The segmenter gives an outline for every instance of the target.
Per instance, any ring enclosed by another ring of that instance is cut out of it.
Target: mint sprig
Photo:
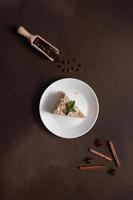
[[[74,109],[75,101],[71,101],[73,100],[70,101],[66,103],[66,107],[65,114],[68,115],[70,111],[71,112],[75,112],[77,110]]]

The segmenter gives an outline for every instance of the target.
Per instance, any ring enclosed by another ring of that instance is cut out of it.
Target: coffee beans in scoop
[[[39,38],[41,37],[36,37],[34,41],[33,42],[34,45],[39,49],[46,54],[51,58],[54,60],[56,60],[58,56],[58,54],[55,48],[54,48],[47,43],[41,39]]]

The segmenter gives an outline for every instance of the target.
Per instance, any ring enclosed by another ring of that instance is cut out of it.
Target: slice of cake
[[[74,117],[79,118],[84,118],[85,116],[75,104],[75,101],[74,100],[70,100],[68,96],[64,93],[62,91],[62,94],[60,96],[58,101],[55,106],[53,110],[53,113],[56,114],[64,116]]]

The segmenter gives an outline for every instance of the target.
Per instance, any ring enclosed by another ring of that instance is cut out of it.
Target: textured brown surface
[[[0,200],[40,200],[44,199],[49,200],[65,200],[72,199],[81,200],[85,199],[94,200],[119,200],[133,200],[133,158],[132,154],[133,150],[133,10],[133,5],[132,1],[104,0],[81,1],[71,0],[40,0],[34,1],[28,0],[22,1],[18,0],[0,0],[0,110]],[[41,123],[38,114],[38,104],[40,96],[47,85],[53,81],[62,77],[73,77],[81,79],[91,85],[94,89],[99,99],[100,105],[100,114],[97,122],[93,129],[87,134],[79,138],[68,140],[59,138],[49,133]],[[82,163],[83,158],[88,155],[88,147],[94,147],[93,141],[97,138],[110,139],[114,142],[123,167],[113,177],[106,174],[105,170],[92,172],[78,170],[77,166]],[[34,33],[38,33],[59,48],[62,56],[68,59],[76,58],[83,65],[81,72],[73,72],[67,75],[57,68],[55,63],[49,62],[29,46],[28,42],[17,34],[14,28],[19,25],[23,25]]]

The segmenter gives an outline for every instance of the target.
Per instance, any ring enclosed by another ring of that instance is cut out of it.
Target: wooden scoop
[[[19,26],[21,27],[18,27],[17,32],[21,35],[28,39],[33,47],[35,48],[47,57],[49,60],[54,61],[56,60],[59,54],[59,50],[48,42],[38,35],[36,35],[29,33],[23,26]]]

